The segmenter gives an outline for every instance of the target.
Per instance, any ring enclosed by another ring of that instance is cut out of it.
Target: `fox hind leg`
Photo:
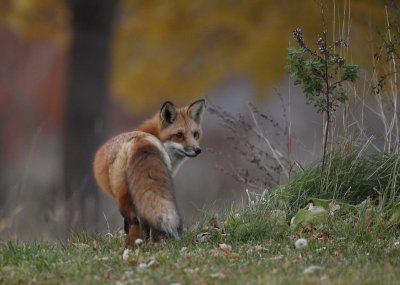
[[[135,222],[130,224],[128,233],[126,237],[125,243],[125,247],[135,247],[136,245],[136,240],[143,237],[141,228],[139,223],[137,222],[136,224]]]
[[[144,238],[142,228],[136,214],[132,198],[128,192],[127,192],[118,199],[120,212],[124,219],[124,230],[126,234],[126,238],[125,245],[127,247],[134,247],[136,239]]]

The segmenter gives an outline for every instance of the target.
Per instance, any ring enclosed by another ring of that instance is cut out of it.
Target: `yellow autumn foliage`
[[[244,78],[253,83],[255,94],[261,96],[266,95],[268,89],[280,83],[285,74],[284,68],[288,46],[293,44],[291,33],[294,27],[302,28],[307,40],[314,41],[321,29],[321,14],[318,1],[270,0],[217,0],[192,1],[182,0],[168,1],[162,0],[120,0],[112,46],[111,93],[137,113],[159,105],[161,101],[167,99],[185,103],[190,100],[204,95],[212,88],[230,78]],[[371,50],[368,43],[376,33],[376,26],[384,26],[385,22],[384,0],[339,0],[325,2],[327,6],[325,12],[329,31],[350,39],[351,48],[346,55],[356,62],[367,63],[371,60]],[[1,5],[0,20],[18,34],[30,40],[40,40],[46,35],[55,35],[64,40],[68,38],[69,17],[65,0],[5,0]]]
[[[67,4],[65,0],[2,0],[0,6],[0,23],[4,24],[19,36],[29,40],[44,40],[49,37],[52,38],[65,46],[66,40],[68,38],[69,26],[68,28],[69,22]]]

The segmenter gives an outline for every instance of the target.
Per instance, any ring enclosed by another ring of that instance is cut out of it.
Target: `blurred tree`
[[[3,168],[4,167],[3,162],[4,161],[2,156],[3,154],[1,150],[0,152],[0,208],[2,209],[4,206],[6,198],[6,192],[5,177],[3,177],[4,173]],[[3,136],[4,132],[4,124],[5,120],[4,120],[2,115],[0,113],[0,149],[2,149],[4,148],[3,143],[4,145],[5,141],[2,136]],[[2,214],[0,210],[0,217],[2,216],[1,213]]]
[[[110,46],[114,13],[118,1],[100,0],[96,1],[90,0],[70,0],[72,35],[72,40],[70,54],[67,88],[64,137],[64,182],[66,199],[72,203],[68,220],[74,226],[84,226],[97,220],[99,203],[99,192],[94,184],[92,172],[92,160],[99,141],[99,126],[104,122],[107,95],[108,91],[108,66],[110,55]],[[76,209],[80,210],[74,213]]]

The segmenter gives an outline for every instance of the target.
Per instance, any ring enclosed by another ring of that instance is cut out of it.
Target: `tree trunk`
[[[92,174],[92,160],[100,138],[99,128],[104,123],[108,89],[108,72],[112,27],[117,1],[111,0],[70,0],[72,34],[67,85],[64,137],[64,185],[66,202],[67,226],[72,228],[83,227],[89,230],[96,228],[94,223],[98,220],[99,197]]]

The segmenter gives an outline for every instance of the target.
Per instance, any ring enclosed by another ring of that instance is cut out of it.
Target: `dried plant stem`
[[[393,69],[393,81],[391,81],[393,98],[393,103],[394,107],[393,116],[391,124],[391,129],[395,128],[396,139],[395,142],[395,148],[396,153],[399,147],[399,130],[398,121],[397,100],[397,93],[398,95],[397,86],[397,74],[396,61],[392,51],[391,58]],[[390,23],[387,8],[387,6],[385,6],[386,17],[387,27],[387,31],[389,42],[392,42]]]
[[[321,4],[321,11],[323,30],[323,36],[324,42],[323,46],[324,50],[323,49],[324,61],[324,75],[325,91],[326,105],[325,109],[326,117],[325,131],[323,145],[323,152],[322,159],[321,172],[320,183],[322,188],[324,178],[323,175],[325,166],[327,149],[330,128],[331,114],[330,90],[328,62],[328,55],[329,57],[327,46],[327,34],[325,17],[323,4],[321,0],[320,6]]]
[[[330,123],[331,118],[330,109],[330,98],[329,93],[330,88],[328,70],[328,54],[325,52],[324,56],[325,58],[324,62],[325,66],[325,73],[324,77],[326,88],[325,92],[326,100],[326,111],[325,109],[326,115],[326,124],[324,137],[323,148],[322,164],[321,169],[321,177],[322,179],[322,174],[324,169],[326,157],[327,148],[329,135]],[[325,30],[323,34],[325,42],[326,44],[326,32]]]
[[[249,107],[250,112],[252,117],[253,122],[255,126],[254,131],[260,138],[264,140],[271,152],[274,158],[278,163],[284,172],[287,178],[289,178],[289,173],[279,157],[276,150],[272,146],[272,145],[262,132],[257,120],[255,117],[253,110]]]

